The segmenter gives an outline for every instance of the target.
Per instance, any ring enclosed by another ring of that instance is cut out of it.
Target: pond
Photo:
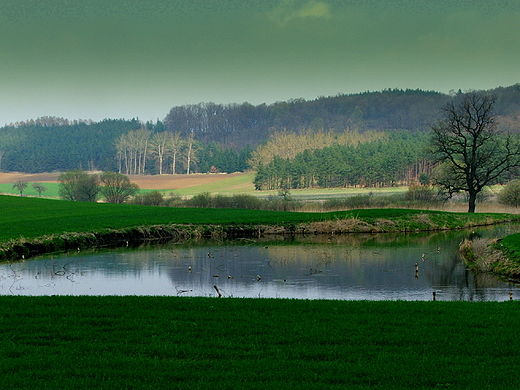
[[[520,293],[515,285],[500,281],[489,275],[475,275],[465,267],[458,254],[459,243],[467,236],[500,237],[520,231],[520,225],[515,224],[464,231],[437,233],[324,235],[305,237],[274,237],[256,240],[242,239],[217,242],[202,241],[176,242],[121,249],[74,252],[0,265],[0,294],[7,295],[151,295],[184,296],[264,297],[307,299],[382,300],[432,300],[435,291],[437,300],[497,301],[508,300],[511,291],[515,299],[520,299]]]

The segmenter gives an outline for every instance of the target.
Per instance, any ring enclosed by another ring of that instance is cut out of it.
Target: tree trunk
[[[477,193],[472,191],[470,192],[469,193],[469,204],[468,213],[474,213],[475,211],[476,205],[476,201]]]

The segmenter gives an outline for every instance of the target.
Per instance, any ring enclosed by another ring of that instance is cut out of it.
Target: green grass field
[[[301,223],[355,219],[385,231],[392,231],[443,228],[449,229],[501,221],[511,220],[514,216],[507,214],[477,214],[455,213],[401,209],[378,209],[345,211],[322,213],[283,212],[260,210],[227,209],[179,208],[94,203],[7,196],[0,196],[0,242],[23,237],[27,239],[66,232],[92,232],[107,229],[120,229],[139,226],[179,224],[220,225],[269,225],[292,226]]]
[[[58,190],[60,185],[57,183],[45,183],[41,183],[48,189],[42,193],[42,197],[49,198],[58,198],[59,196]],[[0,193],[5,194],[19,195],[19,191],[15,188],[13,188],[13,184],[9,183],[0,183]],[[23,192],[23,196],[39,197],[38,193],[32,186],[33,183],[28,183],[27,188]]]
[[[500,241],[500,247],[504,249],[509,258],[520,264],[520,233],[516,233],[518,234],[513,234],[508,236],[504,238]]]
[[[0,297],[1,322],[0,365],[3,387],[7,389],[249,389],[452,389],[519,389],[520,339],[517,334],[520,323],[519,302],[411,302],[323,301],[225,298],[129,297],[5,297]]]
[[[216,194],[228,195],[237,194],[248,194],[261,197],[267,197],[271,195],[278,196],[278,190],[266,191],[255,191],[253,183],[254,173],[248,173],[242,175],[227,177],[221,180],[200,185],[178,189],[163,189],[158,191],[166,196],[173,194],[184,197],[190,197],[205,192]],[[401,194],[407,191],[407,187],[390,187],[388,188],[359,188],[301,189],[291,190],[291,196],[297,200],[319,200],[373,193],[377,195],[388,195]],[[41,182],[47,187],[46,191],[42,193],[42,197],[49,198],[59,198],[58,188],[60,184],[56,183],[47,183]],[[6,194],[19,195],[18,189],[13,188],[13,183],[0,183],[0,193]],[[38,197],[38,192],[32,186],[32,181],[24,191],[23,196]],[[151,189],[141,188],[141,193],[151,192]]]

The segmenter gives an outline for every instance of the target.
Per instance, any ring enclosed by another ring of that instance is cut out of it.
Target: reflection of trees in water
[[[0,288],[6,291],[15,280],[15,287],[25,287],[31,279],[43,284],[61,280],[71,283],[88,281],[91,276],[97,284],[110,284],[112,279],[119,278],[118,282],[131,284],[133,279],[146,280],[153,284],[154,277],[164,278],[159,282],[175,294],[215,296],[214,284],[218,286],[225,296],[233,295],[239,287],[260,291],[270,285],[287,289],[317,288],[324,290],[330,288],[338,290],[359,288],[368,291],[382,291],[425,290],[430,289],[440,291],[439,300],[483,300],[493,296],[494,292],[485,290],[504,290],[504,285],[488,275],[474,275],[465,268],[458,255],[458,245],[469,231],[438,233],[321,235],[304,237],[295,236],[255,239],[224,240],[218,243],[206,240],[194,240],[184,243],[168,243],[124,250],[120,249],[96,253],[87,251],[14,264],[15,273],[7,268],[2,269],[0,276]],[[414,265],[417,261],[419,270],[416,280]],[[150,285],[150,291],[156,286]]]

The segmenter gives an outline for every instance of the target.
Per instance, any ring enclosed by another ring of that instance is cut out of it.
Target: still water
[[[83,251],[0,265],[0,295],[145,295],[196,296],[261,297],[312,299],[376,300],[431,300],[435,291],[437,300],[500,301],[509,299],[509,292],[513,292],[515,299],[520,299],[520,291],[512,284],[499,281],[488,275],[475,275],[465,267],[458,255],[458,245],[467,236],[500,237],[520,231],[520,225],[505,225],[497,227],[458,232],[434,233],[321,236],[301,237],[274,237],[270,239],[254,240],[241,239],[216,243],[196,241],[143,246],[139,248],[96,251]]]

